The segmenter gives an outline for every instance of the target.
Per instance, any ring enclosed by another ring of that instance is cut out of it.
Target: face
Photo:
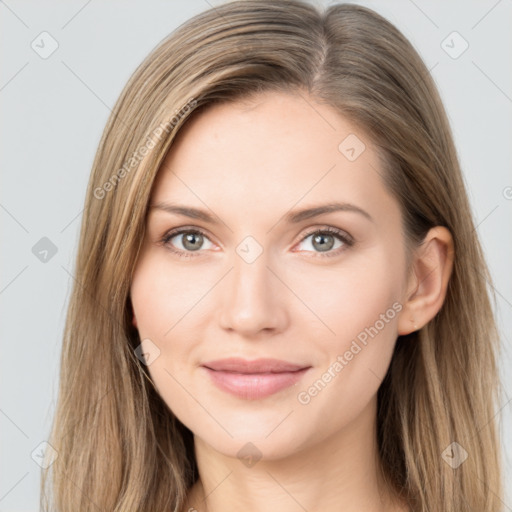
[[[198,115],[180,132],[154,184],[144,243],[131,284],[131,298],[142,345],[149,355],[148,370],[161,396],[180,421],[202,441],[226,455],[235,456],[248,441],[254,444],[265,458],[277,458],[314,445],[353,424],[372,403],[389,364],[398,333],[397,323],[406,288],[406,260],[399,205],[383,186],[381,166],[368,138],[330,107],[316,103],[312,97],[271,92],[262,93],[253,102],[216,105]],[[297,212],[330,204],[352,205],[311,216]],[[188,216],[171,210],[170,206],[201,210],[205,215]]]

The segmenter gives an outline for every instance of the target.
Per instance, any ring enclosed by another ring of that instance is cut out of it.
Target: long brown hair
[[[41,505],[44,510],[60,511],[113,510],[179,510],[198,474],[194,458],[192,433],[175,418],[154,388],[146,368],[133,351],[142,343],[131,321],[130,282],[145,231],[145,219],[152,186],[164,158],[185,121],[212,103],[234,101],[262,91],[303,91],[337,110],[369,136],[381,156],[385,183],[401,207],[407,245],[414,248],[432,226],[445,225],[454,237],[455,261],[444,305],[435,318],[419,331],[398,338],[389,370],[378,392],[378,439],[381,470],[389,485],[405,498],[413,511],[458,511],[498,512],[502,494],[500,445],[494,417],[500,389],[496,361],[499,337],[493,314],[491,279],[476,231],[449,123],[435,85],[425,65],[408,40],[389,22],[369,8],[351,4],[332,5],[321,11],[308,3],[292,0],[249,0],[230,2],[203,12],[179,27],[148,56],[131,77],[114,108],[100,142],[89,181],[63,342],[58,403],[49,442],[58,456],[41,477]],[[464,449],[469,457],[456,468],[446,462],[445,451]]]

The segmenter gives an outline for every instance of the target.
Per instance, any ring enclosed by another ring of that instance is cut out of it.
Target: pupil
[[[320,243],[326,239],[326,238],[330,238],[331,243],[326,243],[328,244],[322,243],[319,247],[320,251],[326,251],[330,250],[333,246],[333,237],[334,236],[330,235],[319,234],[314,237],[313,241],[314,245],[317,241]]]
[[[194,233],[190,233],[185,236],[185,239],[184,246],[189,249],[193,250],[197,249],[199,244],[198,245],[198,241],[202,235]],[[196,239],[197,238],[195,245],[194,243],[194,239]],[[187,245],[192,244],[191,247]]]

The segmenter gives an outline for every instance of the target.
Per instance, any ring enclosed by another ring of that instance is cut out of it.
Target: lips
[[[276,393],[297,383],[311,366],[298,364],[276,359],[267,359],[247,360],[239,358],[229,358],[205,363],[202,366],[216,386],[223,391],[244,399],[251,400],[261,399]]]
[[[213,370],[248,374],[263,373],[277,373],[298,371],[308,366],[290,363],[286,361],[275,359],[268,359],[246,360],[239,358],[229,358],[205,363],[202,365]]]

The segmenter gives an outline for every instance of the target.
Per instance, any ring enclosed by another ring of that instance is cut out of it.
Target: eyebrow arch
[[[348,211],[358,213],[362,215],[371,222],[375,222],[369,213],[357,206],[349,203],[334,202],[332,203],[307,208],[290,212],[284,216],[284,220],[289,223],[297,223],[320,215],[337,211]],[[150,209],[156,209],[165,211],[172,214],[176,214],[199,220],[216,225],[220,223],[217,219],[204,210],[191,207],[162,202],[158,202],[150,205]]]
[[[334,202],[328,204],[311,207],[288,213],[285,217],[285,222],[297,223],[320,215],[337,211],[348,211],[358,213],[362,215],[371,222],[375,221],[368,212],[357,206],[349,203]]]
[[[150,205],[150,209],[155,209],[165,211],[169,213],[174,214],[180,215],[195,219],[201,220],[205,222],[217,225],[219,222],[216,218],[208,213],[204,210],[186,206],[182,206],[170,203],[161,202],[157,202]]]

